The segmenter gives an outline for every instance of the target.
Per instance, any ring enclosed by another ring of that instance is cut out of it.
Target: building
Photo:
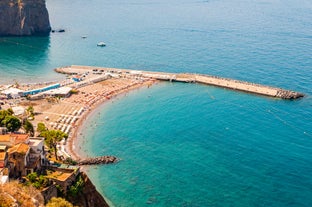
[[[5,168],[7,166],[8,160],[8,156],[6,151],[1,151],[0,154],[0,169]]]
[[[30,156],[29,156],[31,148],[27,144],[23,143],[19,143],[21,144],[18,144],[9,149],[8,150],[9,160],[11,172],[11,176],[16,177],[26,176],[28,174],[32,172],[26,171],[26,167],[30,161]]]
[[[61,86],[60,83],[55,84],[51,85],[41,88],[35,89],[33,89],[28,91],[20,92],[21,97],[22,96],[33,95],[43,92],[54,89],[59,88]]]
[[[51,96],[65,97],[69,97],[71,93],[70,93],[72,89],[73,88],[69,87],[63,86],[65,87],[62,87],[55,89],[50,90],[43,93],[44,95]]]
[[[74,166],[62,164],[61,166],[55,167],[50,167],[50,170],[48,170],[47,175],[48,173],[47,178],[51,180],[61,187],[64,193],[65,192],[66,193],[70,187],[71,186],[74,184],[77,178],[77,177],[80,173],[80,168],[76,166]]]
[[[45,165],[47,164],[45,155],[44,144],[44,138],[38,137],[34,138],[30,138],[29,145],[31,148],[31,157],[38,157],[40,159],[41,165]]]
[[[22,90],[15,88],[9,88],[3,91],[1,91],[1,95],[5,96],[8,99],[13,99],[11,98],[15,99],[20,97],[20,92],[21,94]]]
[[[0,127],[0,135],[2,135],[6,134],[8,130],[7,129],[6,127]]]
[[[27,134],[0,134],[0,145],[3,145],[8,147],[12,147],[17,144],[22,143],[28,144],[29,142],[29,135]]]

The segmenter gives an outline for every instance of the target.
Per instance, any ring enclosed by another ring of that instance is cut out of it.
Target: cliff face
[[[71,202],[75,205],[79,206],[80,207],[109,207],[109,206],[106,202],[102,196],[96,189],[96,188],[86,174],[82,172],[81,175],[84,181],[84,187],[82,192],[74,199],[70,199],[70,203]]]
[[[46,7],[45,0],[0,0],[0,36],[18,36],[41,35],[48,35],[51,30],[48,12]]]

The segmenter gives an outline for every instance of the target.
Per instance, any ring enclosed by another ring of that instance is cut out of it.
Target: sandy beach
[[[91,112],[97,107],[101,106],[106,101],[135,89],[142,87],[148,87],[157,81],[150,79],[115,78],[109,79],[92,84],[84,86],[78,89],[78,94],[73,94],[67,98],[63,98],[59,100],[38,100],[29,102],[29,104],[33,105],[37,114],[33,123],[36,127],[38,122],[43,122],[50,129],[58,129],[68,133],[69,136],[66,142],[61,146],[60,151],[64,157],[70,157],[76,160],[80,159],[82,155],[77,153],[77,148],[75,140],[79,135],[78,133],[83,123]]]
[[[36,114],[33,124],[36,127],[39,122],[43,122],[48,129],[54,129],[63,131],[69,135],[68,139],[61,142],[58,146],[58,155],[64,159],[70,157],[76,161],[81,158],[77,151],[80,146],[76,146],[75,140],[78,136],[78,131],[84,121],[90,112],[105,101],[115,97],[120,94],[125,93],[136,88],[146,86],[148,87],[157,81],[165,80],[166,81],[175,81],[191,83],[198,83],[217,86],[256,94],[289,99],[302,97],[303,94],[278,88],[235,80],[212,76],[196,74],[181,74],[123,69],[113,68],[106,68],[87,66],[74,66],[57,68],[55,71],[66,76],[63,81],[55,82],[28,84],[20,86],[16,89],[12,88],[12,90],[20,90],[25,96],[15,99],[8,99],[7,106],[9,108],[13,106],[19,107],[20,106],[33,106]]]

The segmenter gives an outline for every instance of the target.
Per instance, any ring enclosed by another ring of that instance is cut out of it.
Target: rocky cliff
[[[79,193],[77,197],[73,199],[69,199],[69,201],[73,203],[75,205],[81,207],[109,207],[109,206],[102,196],[96,189],[96,188],[90,180],[88,176],[84,173],[82,171],[81,175],[84,181],[84,186],[82,192]]]
[[[48,12],[46,7],[45,0],[0,0],[0,36],[18,36],[41,35],[47,35],[50,33],[51,29],[50,25]]]

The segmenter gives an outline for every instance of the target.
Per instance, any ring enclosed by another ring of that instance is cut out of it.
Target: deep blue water
[[[87,1],[47,0],[52,27],[65,29],[66,33],[52,33],[49,38],[36,37],[26,38],[0,38],[0,82],[10,82],[14,79],[23,82],[59,79],[53,68],[65,65],[77,64],[177,72],[194,72],[223,76],[281,87],[307,93],[306,97],[297,101],[283,101],[201,85],[161,83],[150,88],[137,90],[104,105],[88,119],[83,135],[89,141],[82,143],[84,153],[91,155],[114,154],[122,159],[118,164],[88,169],[92,179],[103,194],[116,206],[312,206],[312,200],[312,98],[312,2],[305,0],[249,0],[168,1],[160,0],[149,1],[145,0],[115,1],[93,0]],[[95,46],[100,41],[106,42],[108,47],[100,48]]]

